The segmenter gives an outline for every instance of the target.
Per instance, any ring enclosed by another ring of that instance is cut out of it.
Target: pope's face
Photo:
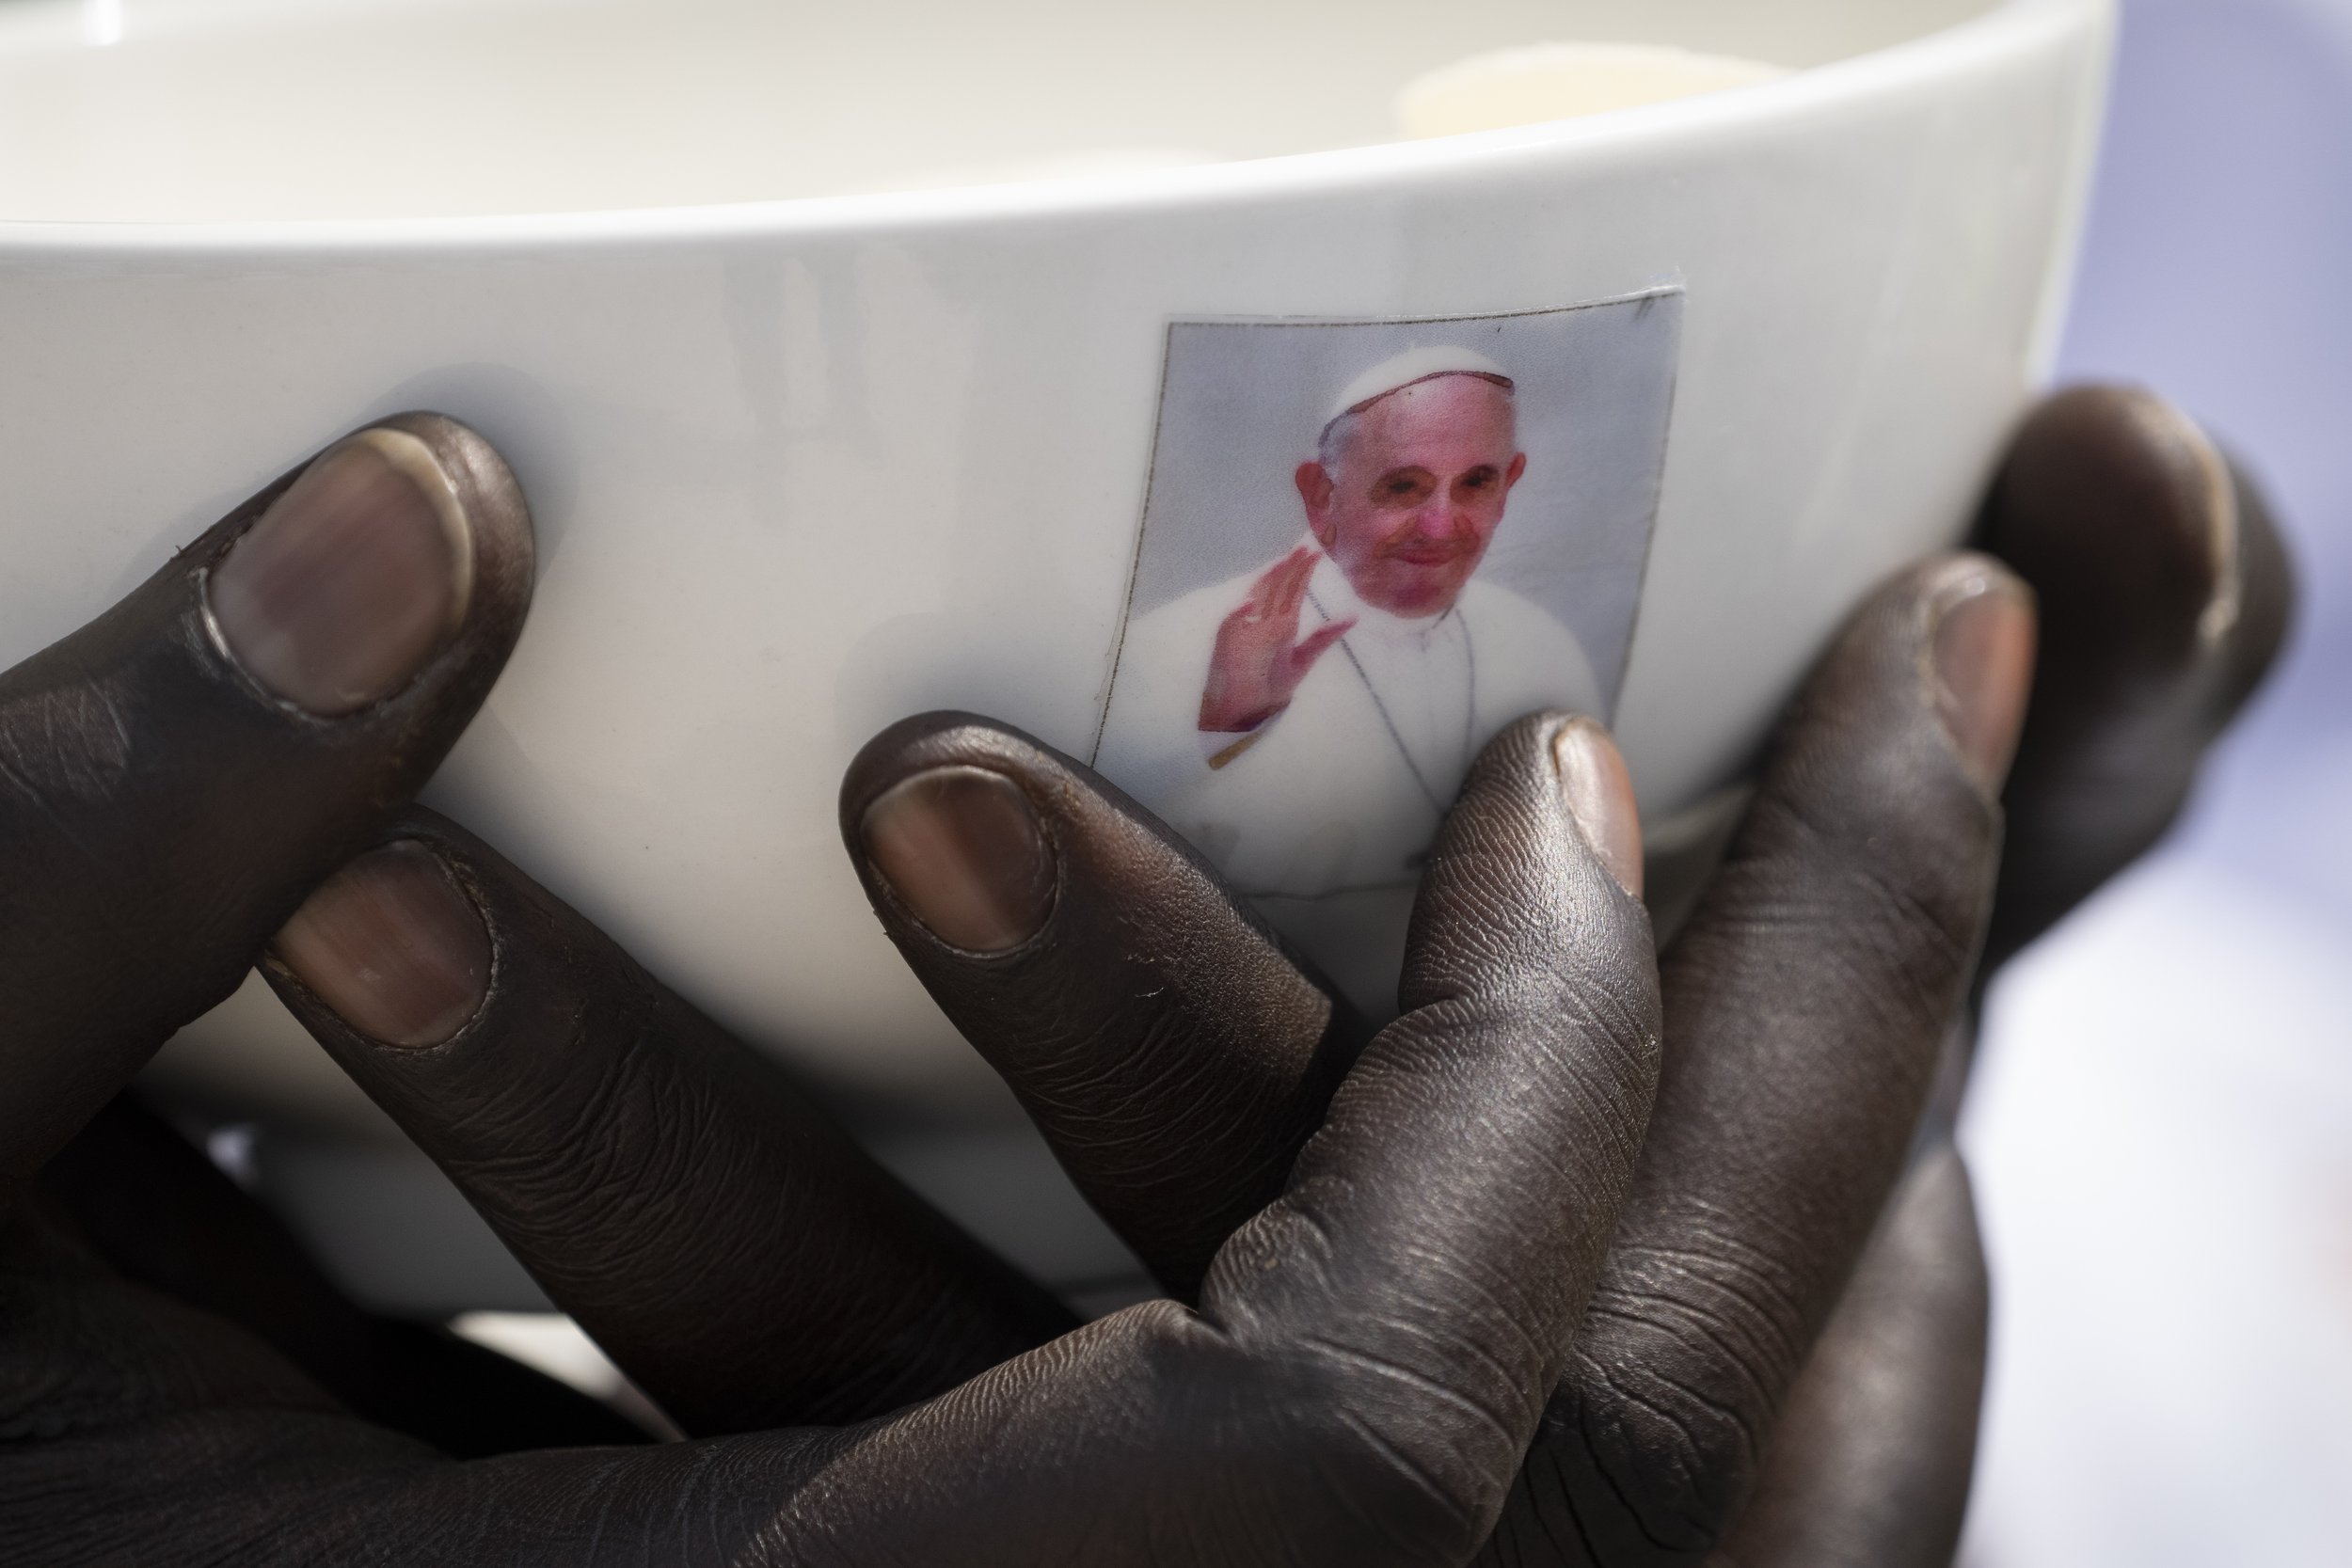
[[[1409,619],[1438,614],[1451,608],[1483,558],[1526,461],[1517,445],[1510,395],[1492,382],[1468,375],[1443,375],[1406,387],[1363,410],[1333,472],[1317,461],[1301,466],[1295,478],[1316,537],[1365,603]]]

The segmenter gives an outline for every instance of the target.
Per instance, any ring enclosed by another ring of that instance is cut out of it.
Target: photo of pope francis
[[[1340,390],[1293,478],[1307,533],[1287,554],[1136,617],[1122,642],[1097,765],[1190,839],[1246,893],[1307,897],[1408,882],[1478,748],[1512,720],[1541,707],[1603,713],[1591,660],[1576,636],[1544,609],[1476,575],[1531,459],[1518,444],[1516,383],[1499,363],[1464,347],[1423,345],[1368,368]]]

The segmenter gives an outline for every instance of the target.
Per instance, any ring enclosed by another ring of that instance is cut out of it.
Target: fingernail
[[[435,1046],[453,1037],[480,1007],[487,989],[491,958],[490,940],[481,916],[434,852],[420,843],[402,841],[358,858],[320,886],[279,931],[273,943],[274,954],[354,1031],[387,1044],[408,1047]]]
[[[1975,578],[1954,589],[1938,609],[1932,647],[1933,698],[1951,744],[1976,783],[1990,795],[1998,793],[2015,751],[2029,693],[2035,656],[2036,626],[2034,610],[2023,587],[2005,578]]]
[[[1580,718],[1561,728],[1551,745],[1564,800],[1583,838],[1619,886],[1637,898],[1644,887],[1644,866],[1638,812],[1630,779],[1621,755],[1602,725]]]
[[[399,690],[447,641],[464,621],[471,588],[473,543],[462,501],[425,441],[402,430],[364,429],[321,454],[238,540],[210,575],[207,591],[212,615],[229,655],[265,690],[311,714],[329,718],[354,712]]]
[[[901,781],[873,801],[862,817],[861,833],[868,863],[914,918],[941,942],[973,953],[997,953],[1018,946],[1041,930],[1054,905],[1057,879],[1054,860],[1032,807],[1019,785],[999,772],[959,766],[934,768]]]

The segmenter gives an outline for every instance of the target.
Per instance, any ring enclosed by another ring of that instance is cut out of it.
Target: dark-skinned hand
[[[2185,423],[2147,399],[2088,392],[2047,404],[2021,436],[1989,503],[1984,542],[2041,594],[2045,650],[2006,805],[2020,860],[1996,872],[2000,805],[2031,653],[2031,593],[1987,555],[1931,561],[1881,590],[1831,647],[1778,734],[1728,859],[1661,964],[1652,958],[1629,795],[1608,738],[1589,723],[1534,717],[1487,748],[1445,828],[1419,900],[1397,1022],[1370,1031],[1297,966],[1185,847],[1083,767],[985,720],[930,715],[877,736],[844,783],[844,833],[885,927],[933,995],[1021,1096],[1084,1191],[1160,1275],[1170,1295],[1083,1326],[887,1179],[791,1086],[463,829],[407,804],[486,691],[527,608],[529,521],[496,455],[445,420],[389,420],[255,498],[107,614],[0,680],[0,1559],[10,1563],[1574,1563],[1906,1564],[1947,1558],[1966,1484],[1984,1298],[1963,1176],[1946,1148],[1904,1163],[1986,938],[2010,952],[2149,843],[2278,641],[2288,581],[2267,524]],[[601,1410],[442,1336],[373,1319],[337,1296],[277,1226],[120,1089],[163,1038],[230,990],[257,956],[291,1008],[466,1192],[526,1265],[695,1439],[634,1447]]]

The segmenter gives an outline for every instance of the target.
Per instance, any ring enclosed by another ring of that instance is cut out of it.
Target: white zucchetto
[[[1499,364],[1470,349],[1450,345],[1425,345],[1407,349],[1360,372],[1341,390],[1327,415],[1325,428],[1353,410],[1414,383],[1438,375],[1461,373],[1496,377],[1507,383],[1513,378]]]

